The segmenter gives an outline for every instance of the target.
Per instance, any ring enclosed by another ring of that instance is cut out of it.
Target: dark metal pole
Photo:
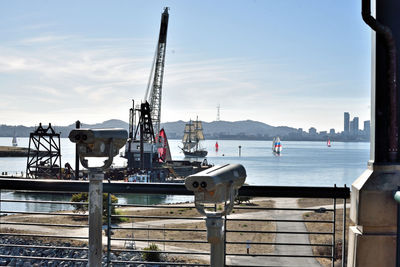
[[[111,215],[112,209],[111,204],[112,206],[111,197],[111,193],[108,193],[107,196],[107,204],[108,202],[107,211],[107,267],[111,266],[110,265],[111,239]],[[108,179],[108,183],[110,183],[110,179]]]
[[[333,201],[333,227],[332,244],[332,265],[330,266],[334,267],[335,263],[336,253],[336,241],[335,237],[336,233],[336,198],[334,198]],[[336,183],[335,186],[336,188]]]
[[[371,141],[376,142],[374,149],[375,163],[388,162],[398,162],[398,113],[397,106],[398,102],[397,97],[397,57],[395,35],[399,32],[398,21],[398,14],[399,6],[398,1],[393,0],[383,1],[376,1],[376,20],[371,14],[371,0],[362,0],[362,17],[366,24],[372,28],[377,33],[376,40],[377,40],[372,49],[375,54],[376,61],[374,62],[372,75],[374,79],[373,90],[372,92],[375,97],[375,111],[374,126],[375,134],[370,136],[375,138]]]
[[[343,223],[342,230],[343,228],[342,243],[342,267],[347,266],[346,259],[347,261],[346,254],[346,220],[347,222],[346,213],[346,198],[343,198]]]
[[[29,170],[30,164],[30,159],[31,151],[31,147],[32,133],[30,133],[29,143],[28,148],[27,163],[26,171],[25,175],[27,179],[28,177]]]
[[[140,120],[140,164],[141,170],[144,170],[144,165],[145,167],[144,160],[144,139],[143,132],[144,134],[143,127],[143,122],[144,124],[142,117]]]
[[[79,159],[78,146],[76,143],[75,150],[76,154],[75,155],[75,180],[78,180],[79,178]],[[77,120],[76,123],[76,129],[80,129],[81,124],[79,120]]]
[[[61,146],[60,139],[60,135],[58,135],[58,156],[59,164],[60,168],[59,166],[59,171],[60,179],[62,179],[62,175],[61,166],[62,168],[61,161]]]

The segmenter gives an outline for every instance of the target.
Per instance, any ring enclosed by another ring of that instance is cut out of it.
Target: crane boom
[[[153,124],[154,133],[158,134],[160,130],[161,114],[161,110],[162,88],[163,78],[165,59],[166,48],[167,34],[169,14],[168,13],[169,8],[165,7],[161,17],[161,21],[159,37],[155,55],[147,88],[145,96],[145,101],[149,102],[151,110],[151,117]]]

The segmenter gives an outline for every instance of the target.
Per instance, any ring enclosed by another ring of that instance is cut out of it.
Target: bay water
[[[327,147],[326,142],[290,141],[282,141],[283,150],[280,156],[272,155],[272,141],[224,140],[207,140],[202,144],[208,152],[207,160],[209,164],[219,165],[234,163],[242,164],[246,168],[247,176],[246,183],[254,185],[301,186],[341,186],[345,185],[350,186],[357,177],[366,169],[369,158],[369,143],[357,142],[331,142],[331,147]],[[173,203],[193,200],[192,197],[181,196],[129,195],[121,195],[118,203],[141,204]],[[70,205],[58,206],[46,204],[27,204],[2,202],[2,210],[10,210],[49,211],[65,209],[70,209]],[[0,198],[5,199],[58,200],[69,200],[70,196],[55,194],[20,194],[8,191],[2,191]],[[26,171],[26,158],[0,158],[0,172],[6,172],[16,175]],[[61,166],[69,162],[74,169],[75,162],[75,145],[66,138],[61,138]],[[169,140],[173,160],[183,160],[184,156],[180,148],[181,144],[180,140]],[[114,160],[115,166],[125,166],[127,161],[118,155]],[[0,137],[0,145],[11,145],[12,137]],[[18,146],[28,147],[29,138],[18,138]],[[102,160],[90,160],[89,165],[100,165]],[[219,151],[214,150],[216,141],[219,145]],[[241,147],[239,157],[239,146]]]

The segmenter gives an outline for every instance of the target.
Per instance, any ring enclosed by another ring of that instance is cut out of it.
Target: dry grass
[[[205,243],[156,242],[162,251],[165,246],[173,246],[177,248],[188,249],[209,252],[210,246],[207,242],[205,222],[202,220],[192,223],[169,223],[167,218],[165,224],[157,228],[149,226],[149,229],[141,230],[134,230],[134,239],[149,239],[177,241],[178,240],[188,240],[186,241],[199,240]],[[119,214],[130,216],[160,216],[173,217],[174,219],[185,218],[197,218],[202,217],[193,206],[183,207],[175,207],[172,204],[169,208],[160,208],[156,206],[149,208],[117,208]],[[2,221],[25,223],[63,224],[84,225],[88,223],[88,217],[69,215],[28,215],[18,214],[2,217]],[[274,251],[274,246],[254,245],[258,242],[274,242],[275,238],[275,234],[264,234],[239,232],[240,233],[227,233],[227,241],[233,242],[250,240],[252,242],[251,253],[268,253]],[[270,222],[254,222],[250,221],[242,222],[237,222],[227,221],[227,230],[258,231],[274,231],[276,228],[275,224]],[[209,263],[202,259],[171,255],[168,259],[169,261],[191,263]],[[249,204],[241,204],[240,207],[257,207],[270,208],[274,206],[274,202],[270,200],[266,200],[260,201],[254,200]],[[246,244],[227,244],[227,253],[241,253],[246,254]],[[123,238],[132,237],[132,230],[114,230],[113,238]],[[135,222],[158,221],[162,218],[126,218],[125,223]],[[233,209],[232,214],[255,212],[259,210],[249,209]],[[53,238],[39,238],[45,242],[57,242]],[[180,231],[178,229],[187,229],[202,230],[197,232]],[[40,234],[39,232],[15,230],[17,232],[22,232],[34,234]],[[68,242],[79,242],[81,241],[65,240],[59,241]],[[59,214],[67,213],[71,213],[71,211],[60,211]],[[55,227],[59,230],[63,227]],[[165,230],[161,228],[166,228],[172,230]],[[175,250],[169,248],[165,250]]]
[[[165,219],[165,224],[161,227],[150,227],[144,230],[116,230],[113,236],[121,238],[132,237],[132,234],[135,239],[176,240],[190,241],[194,240],[206,242],[204,243],[198,243],[158,242],[162,249],[166,245],[196,250],[209,251],[210,247],[207,242],[205,221],[188,223],[170,224]],[[254,245],[258,242],[274,242],[275,238],[275,234],[267,234],[238,232],[240,233],[227,233],[227,241],[232,242],[251,240],[252,246],[251,253],[268,253],[274,250],[274,246]],[[144,216],[164,216],[173,217],[177,219],[185,217],[201,217],[196,209],[191,207],[185,208],[174,208],[173,206],[169,209],[159,209],[133,210],[126,210],[122,212],[127,215]],[[251,221],[241,222],[227,221],[227,230],[258,231],[274,231],[276,228],[275,224],[270,222],[255,222]],[[246,244],[227,244],[227,253],[246,253]],[[274,206],[273,201],[256,201],[251,204],[243,204],[239,206],[254,206],[267,208]],[[234,214],[250,212],[258,212],[251,209],[237,209],[232,211]],[[143,222],[156,219],[140,218],[133,218],[133,222]],[[193,232],[174,230],[173,229],[196,230]],[[171,230],[164,230],[166,228]]]
[[[147,221],[160,220],[156,218],[141,218],[139,217],[154,216],[159,216],[174,217],[174,219],[177,219],[185,217],[201,217],[201,216],[193,205],[186,207],[173,207],[176,205],[172,205],[167,208],[159,208],[156,206],[149,208],[121,208],[117,209],[120,215],[135,216],[135,218],[130,218],[126,221],[130,223],[133,219],[136,222],[143,222]],[[253,206],[265,208],[269,208],[274,206],[274,202],[270,200],[257,201],[257,200],[247,204],[241,204],[240,207],[251,207]],[[256,212],[256,210],[251,210],[237,209],[233,210],[232,214],[244,213],[249,212]],[[218,210],[221,208],[217,208]]]
[[[300,208],[318,207],[320,206],[333,205],[333,199],[329,198],[318,198],[320,199],[312,198],[299,198],[297,201]],[[337,200],[337,204],[342,204],[343,202],[342,198],[341,200]],[[347,198],[346,203],[350,203],[350,199],[348,199]]]
[[[336,261],[341,262],[342,254],[343,228],[343,209],[336,209],[336,230],[335,239]],[[306,223],[306,227],[309,232],[333,232],[332,227],[333,227],[331,223]],[[333,220],[333,212],[318,213],[310,212],[303,215],[304,219],[309,220]],[[332,244],[332,235],[309,235],[310,243],[315,244]],[[332,252],[331,247],[312,246],[314,255],[326,255],[330,256]],[[322,265],[327,267],[331,265],[331,260],[328,259],[318,258],[318,260]],[[346,209],[346,232],[350,225],[349,213],[349,209]],[[348,247],[347,242],[348,241],[346,238],[346,248]]]
[[[205,222],[197,222],[199,223],[175,224],[166,224],[162,227],[150,227],[145,230],[117,230],[114,233],[113,237],[122,238],[129,238],[142,239],[176,241],[186,241],[189,243],[167,242],[156,242],[162,250],[164,246],[170,246],[201,251],[209,251],[210,246],[207,242]],[[265,253],[272,252],[275,248],[272,246],[268,246],[254,245],[258,242],[274,242],[276,236],[272,234],[248,233],[227,233],[227,241],[231,242],[251,240],[252,246],[251,253]],[[232,230],[255,231],[274,231],[276,228],[274,223],[266,222],[227,222],[227,229]],[[227,244],[227,253],[246,253],[246,244]],[[194,232],[180,231],[178,229],[195,230]],[[202,241],[206,243],[193,243],[189,241]],[[163,230],[164,227],[169,230]]]
[[[88,217],[86,216],[71,215],[60,215],[67,212],[64,211],[62,212],[58,212],[59,215],[24,215],[22,214],[10,215],[2,217],[1,220],[7,222],[32,223],[51,224],[60,224],[81,225],[87,225],[88,223]]]

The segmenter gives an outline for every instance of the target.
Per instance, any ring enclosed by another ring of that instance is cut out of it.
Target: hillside
[[[235,122],[223,121],[203,122],[204,134],[206,138],[222,138],[227,139],[231,138],[236,139],[245,139],[249,138],[251,139],[268,138],[276,135],[285,136],[289,134],[297,131],[297,129],[284,126],[276,127],[260,122],[249,120],[244,121],[237,121]],[[163,123],[162,125],[170,138],[181,138],[183,134],[184,127],[186,122],[180,121],[175,122],[171,122]]]
[[[203,122],[204,134],[207,139],[215,138],[228,139],[267,139],[275,135],[284,136],[297,131],[297,129],[284,126],[276,127],[260,122],[249,120],[244,121],[237,121],[235,122],[223,121]],[[34,131],[35,127],[29,127],[20,125],[18,126],[0,125],[0,137],[6,137],[13,136],[15,131],[17,137],[29,137],[30,132]],[[175,122],[167,122],[160,125],[166,130],[166,132],[168,137],[172,139],[177,138],[182,138],[184,127],[186,122],[180,120]],[[82,124],[81,128],[121,128],[128,129],[128,123],[121,120],[114,120],[108,120],[101,123],[91,124]],[[67,137],[70,131],[75,128],[75,123],[67,126],[53,126],[57,132],[61,132],[61,137]]]

